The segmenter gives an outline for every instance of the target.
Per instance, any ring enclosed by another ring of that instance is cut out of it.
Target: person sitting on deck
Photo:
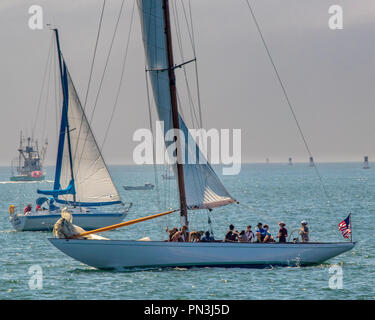
[[[194,232],[190,232],[189,237],[189,242],[200,242],[201,240],[202,234],[203,236],[203,231],[192,231]]]
[[[248,239],[248,242],[254,242],[255,237],[254,234],[251,229],[251,225],[249,225],[248,224],[247,229],[245,233]]]
[[[280,222],[279,225],[280,227],[279,232],[277,238],[279,238],[279,242],[285,243],[286,241],[286,239],[288,235],[287,229],[285,228],[285,224],[284,222]]]
[[[262,227],[262,223],[258,223],[257,226],[258,230],[257,228],[256,233],[257,241],[255,241],[259,243],[263,242],[264,239],[266,235],[266,230]]]
[[[229,227],[229,231],[226,233],[225,238],[225,242],[237,242],[238,240],[238,232],[234,231],[234,225],[231,224]]]
[[[302,242],[308,242],[309,240],[309,231],[307,225],[307,223],[304,219],[302,222],[301,220],[301,225],[302,225],[300,229],[299,233],[301,236]]]
[[[26,216],[29,212],[30,214],[32,210],[32,208],[31,204],[28,204],[24,209],[24,213]]]
[[[264,229],[266,230],[266,236],[265,236],[263,241],[264,243],[271,242],[275,242],[273,238],[273,237],[269,231],[269,227],[266,223],[266,225],[264,225]]]
[[[242,230],[239,235],[238,237],[238,241],[241,242],[249,242],[248,239],[248,238],[244,230]]]
[[[204,242],[213,242],[214,240],[214,239],[211,235],[210,237],[210,233],[211,232],[207,231],[205,232],[205,236],[201,238],[201,240],[199,241]]]
[[[168,232],[168,241],[172,241],[172,238],[174,234],[178,231],[178,228],[176,227],[172,228],[174,229],[169,230],[167,226],[166,232]]]
[[[174,233],[171,239],[172,242],[183,242],[182,232],[180,231],[178,231]]]
[[[188,242],[189,240],[189,231],[187,226],[185,224],[181,229],[181,234],[183,243],[184,242]]]

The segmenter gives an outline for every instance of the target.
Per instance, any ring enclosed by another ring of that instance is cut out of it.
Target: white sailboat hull
[[[22,215],[18,214],[10,217],[10,221],[14,228],[18,231],[49,231],[53,230],[54,225],[61,216],[60,212],[55,213],[27,215]],[[117,213],[104,213],[96,212],[94,213],[72,213],[74,224],[79,226],[86,230],[90,230],[115,224],[120,223],[124,218],[126,214],[125,212]]]
[[[333,243],[259,243],[227,243],[223,242],[199,243],[190,243],[151,241],[111,240],[96,240],[62,239],[52,238],[48,240],[62,252],[71,257],[90,266],[102,269],[145,268],[172,267],[257,267],[275,265],[287,266],[319,264],[353,248],[355,244],[351,242]]]

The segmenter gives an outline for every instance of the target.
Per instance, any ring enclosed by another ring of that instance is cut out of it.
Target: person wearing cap
[[[263,242],[266,235],[266,230],[261,226],[263,226],[262,223],[258,223],[257,226],[258,230],[257,228],[256,233],[257,241],[255,242]]]
[[[278,223],[280,227],[279,232],[277,237],[279,240],[279,242],[281,242],[285,243],[286,241],[286,239],[288,235],[287,229],[285,227],[285,223],[283,222],[279,222],[281,223]]]
[[[309,231],[307,225],[307,223],[304,219],[302,222],[301,220],[301,225],[302,225],[300,229],[299,233],[301,236],[302,242],[308,242],[309,240]]]

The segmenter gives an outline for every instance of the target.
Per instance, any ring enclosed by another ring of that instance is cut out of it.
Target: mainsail
[[[43,190],[38,190],[38,193],[54,196],[57,202],[62,203],[87,206],[108,205],[121,203],[119,195],[106,166],[81,104],[76,90],[66,65],[61,55],[62,63],[62,72],[63,106],[55,175],[54,190],[49,191]]]
[[[67,73],[68,91],[68,117],[70,141],[72,157],[73,171],[76,192],[75,196],[78,203],[104,203],[119,202],[120,198],[111,178],[88,122],[83,110],[77,93],[68,70],[66,69]],[[62,159],[60,183],[62,188],[67,187],[71,179],[71,172],[68,145],[68,136],[67,133],[65,137],[64,150]],[[67,195],[62,198],[70,202],[73,202],[73,195]]]
[[[173,128],[172,113],[168,67],[167,49],[163,8],[163,0],[138,0],[138,4],[142,29],[143,39],[146,57],[156,106],[159,119],[164,122],[164,135]],[[184,135],[185,143],[183,143],[184,151],[183,167],[187,208],[192,209],[213,208],[235,202],[223,185],[208,162],[207,162],[199,148],[195,143],[189,148],[188,140],[193,141],[189,134],[188,129],[180,114],[179,119],[180,128]],[[165,141],[166,149],[174,141]],[[188,159],[196,159],[196,163],[189,163]]]

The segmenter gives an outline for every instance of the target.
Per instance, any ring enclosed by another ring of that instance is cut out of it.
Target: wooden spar
[[[140,218],[128,221],[113,225],[100,228],[93,230],[87,231],[80,234],[69,237],[69,239],[77,238],[85,236],[92,234],[108,231],[122,227],[145,221],[152,219],[172,213],[178,211],[176,210],[173,210],[161,213],[160,213],[153,215]]]
[[[170,93],[172,109],[172,115],[173,127],[175,131],[177,135],[180,129],[179,120],[178,105],[177,101],[176,88],[176,82],[174,70],[173,50],[172,43],[171,29],[170,25],[169,6],[169,0],[163,0],[164,23],[165,25],[166,42],[168,62],[168,70],[170,89]],[[178,139],[174,138],[177,145],[177,169],[179,194],[180,206],[180,213],[181,217],[184,217],[184,224],[188,227],[187,207],[183,167],[181,155],[181,145]]]

